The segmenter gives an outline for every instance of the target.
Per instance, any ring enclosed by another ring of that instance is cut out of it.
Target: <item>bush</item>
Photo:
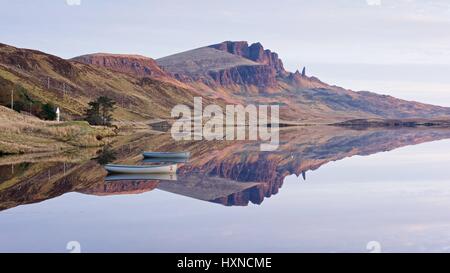
[[[52,104],[48,103],[47,103],[43,105],[40,112],[38,113],[38,117],[45,120],[55,120],[57,116],[56,113],[55,108]]]

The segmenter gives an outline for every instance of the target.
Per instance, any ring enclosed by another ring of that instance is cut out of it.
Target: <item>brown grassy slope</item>
[[[45,103],[50,102],[61,108],[63,113],[70,118],[82,116],[89,101],[103,95],[113,98],[117,103],[117,109],[114,115],[115,120],[143,120],[157,118],[170,118],[170,109],[178,103],[192,104],[194,91],[179,85],[147,77],[141,78],[95,66],[88,65],[73,61],[69,61],[37,51],[17,48],[0,44],[0,92],[3,97],[8,97],[11,89],[20,84],[24,87],[31,98]]]
[[[72,149],[78,147],[94,147],[101,146],[109,142],[108,137],[114,136],[115,132],[111,128],[97,127],[89,126],[86,122],[78,121],[68,122],[62,123],[43,121],[33,117],[23,115],[2,106],[0,106],[0,154],[12,154],[36,152],[42,152]]]

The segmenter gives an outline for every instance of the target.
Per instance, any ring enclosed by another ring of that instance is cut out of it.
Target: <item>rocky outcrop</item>
[[[302,89],[311,89],[320,88],[330,89],[334,88],[328,85],[329,84],[324,83],[317,78],[315,77],[307,77],[306,74],[306,70],[304,67],[301,73],[300,73],[298,69],[295,73],[288,73],[286,77],[284,78],[288,83],[291,86],[295,88]]]
[[[277,86],[277,76],[284,77],[289,74],[285,71],[282,60],[278,56],[278,54],[269,50],[264,48],[260,42],[249,45],[246,41],[239,41],[235,42],[231,41],[226,41],[221,43],[209,46],[209,47],[235,55],[242,57],[260,64],[255,66],[243,66],[235,67],[223,70],[210,72],[209,75],[213,78],[215,82],[223,86],[231,85],[235,84],[240,85],[252,85],[262,89],[269,88]]]
[[[212,45],[209,47],[213,48],[246,58],[255,62],[269,66],[275,70],[277,74],[283,74],[286,72],[284,68],[282,60],[278,56],[278,54],[267,49],[265,50],[261,43],[255,43],[249,46],[247,42],[245,41],[231,42],[233,41],[226,41],[219,44]]]
[[[264,48],[261,43],[257,42],[250,45],[245,41],[226,41],[221,43],[209,46],[209,47],[245,58],[261,65],[253,66],[235,67],[217,71],[213,71],[209,73],[216,83],[222,86],[227,86],[235,84],[240,85],[253,85],[263,90],[267,88],[273,88],[278,86],[277,78],[288,83],[290,87],[303,89],[324,88],[330,87],[316,78],[306,76],[306,67],[303,67],[302,72],[297,70],[295,73],[288,72],[284,69],[283,62],[276,53]]]
[[[256,86],[260,88],[273,87],[277,84],[275,71],[271,67],[264,65],[260,65],[256,66],[240,66],[218,71],[212,71],[208,73],[212,78],[218,85],[224,86],[235,85],[233,84],[242,85],[252,85]]]
[[[150,76],[155,77],[168,77],[168,74],[161,69],[158,65],[155,60],[147,57],[136,55],[131,55],[109,54],[99,53],[97,54],[93,54],[85,55],[73,58],[72,60],[86,64],[100,66],[115,71],[130,74],[134,76],[142,77],[146,77]]]

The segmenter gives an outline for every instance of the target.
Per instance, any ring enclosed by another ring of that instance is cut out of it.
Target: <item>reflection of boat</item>
[[[190,157],[190,153],[188,152],[144,152],[143,155],[146,158],[188,158]]]
[[[109,175],[105,177],[105,181],[107,182],[118,181],[129,181],[136,180],[138,181],[153,180],[177,181],[177,176],[175,173],[167,174],[161,173],[159,174],[121,174]]]
[[[110,164],[106,165],[105,164],[105,169],[109,172],[113,173],[132,174],[157,174],[172,173],[176,173],[177,168],[176,164],[167,165],[143,166],[120,165],[115,165]]]
[[[146,158],[141,162],[148,163],[187,163],[188,159],[186,158]]]

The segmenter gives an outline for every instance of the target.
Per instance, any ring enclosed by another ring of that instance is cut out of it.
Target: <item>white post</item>
[[[14,89],[12,89],[11,92],[11,109],[14,110]]]
[[[60,111],[59,107],[57,107],[56,112],[57,118],[57,122],[60,122]]]

